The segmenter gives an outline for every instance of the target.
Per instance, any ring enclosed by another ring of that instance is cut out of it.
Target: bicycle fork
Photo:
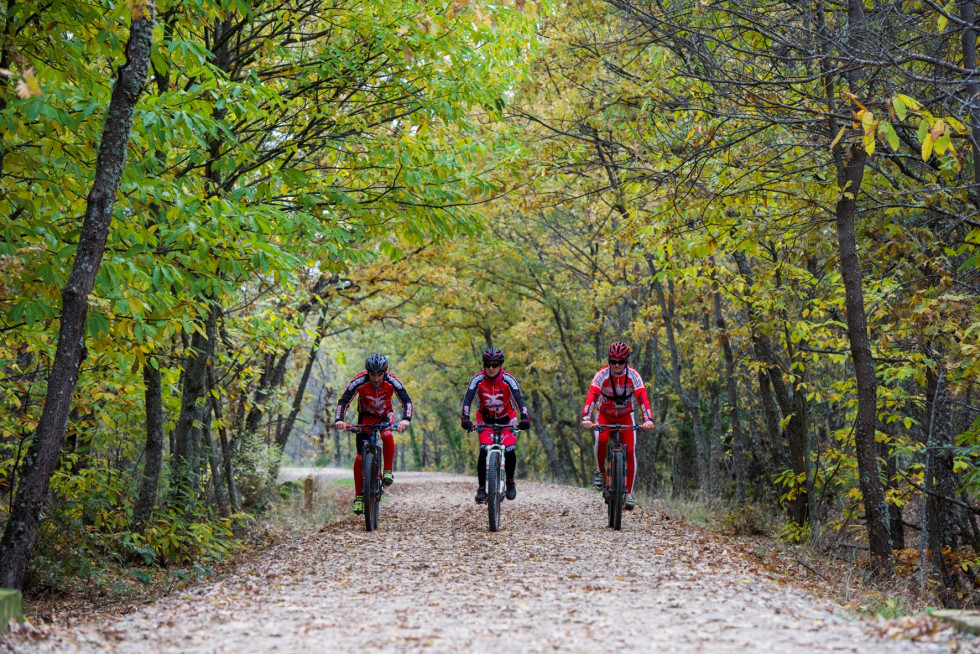
[[[490,478],[491,454],[495,452],[498,454],[499,468],[497,477],[498,487],[497,492],[502,495],[505,491],[505,454],[504,447],[499,444],[494,444],[487,447],[486,454],[486,460],[485,491],[489,496],[490,488]]]

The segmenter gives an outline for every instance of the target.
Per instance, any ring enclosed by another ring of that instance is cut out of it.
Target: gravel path
[[[518,500],[504,503],[501,532],[488,533],[485,507],[474,504],[475,478],[428,473],[399,473],[382,509],[380,531],[365,533],[362,519],[352,516],[311,536],[271,549],[246,567],[113,622],[49,630],[40,641],[7,643],[16,651],[91,651],[97,648],[125,652],[369,651],[374,652],[592,652],[596,651],[691,652],[858,652],[893,653],[947,651],[946,645],[890,638],[880,623],[850,619],[842,608],[792,586],[787,579],[765,571],[732,550],[724,539],[676,523],[643,506],[625,516],[621,533],[607,528],[600,495],[584,489],[527,482],[518,483]],[[352,489],[345,487],[343,501],[350,501]]]

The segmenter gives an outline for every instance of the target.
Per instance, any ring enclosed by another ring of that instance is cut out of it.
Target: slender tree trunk
[[[889,528],[891,537],[892,549],[897,550],[905,549],[905,537],[902,513],[902,508],[895,503],[890,502],[888,506],[889,510]],[[885,462],[886,488],[897,493],[899,489],[899,483],[897,479],[898,464],[897,455],[889,450],[889,442],[883,442],[879,444],[879,457]],[[882,429],[889,437],[889,441],[894,435],[894,423],[882,424]]]
[[[809,458],[809,426],[807,402],[801,393],[788,388],[783,377],[783,370],[777,361],[768,337],[758,332],[756,326],[759,322],[749,302],[749,317],[751,325],[753,346],[757,359],[765,365],[768,379],[760,380],[760,391],[769,429],[779,429],[778,424],[773,425],[773,410],[766,407],[767,395],[771,386],[782,415],[787,421],[783,434],[790,453],[790,466],[798,481],[797,496],[790,502],[789,516],[796,523],[802,525],[808,521],[812,479]],[[742,276],[750,286],[754,283],[754,278],[745,253],[737,252],[734,257]]]
[[[969,108],[970,124],[970,138],[973,154],[973,168],[974,178],[969,195],[974,206],[980,208],[980,165],[978,165],[978,153],[980,153],[980,72],[977,65],[977,31],[975,25],[975,0],[959,0],[960,16],[967,25],[963,30],[961,38],[963,60],[962,67],[970,71],[964,85],[968,95],[967,104]]]
[[[302,407],[302,403],[305,392],[319,349],[326,327],[326,310],[321,310],[314,341],[311,347],[308,359],[295,394],[291,410],[282,427],[277,432],[276,443],[280,449],[284,449],[290,435],[296,419]]]
[[[181,409],[174,431],[174,447],[170,460],[173,481],[172,500],[179,503],[187,501],[186,493],[198,494],[203,451],[201,429],[204,418],[207,366],[212,353],[216,329],[217,303],[209,298],[209,314],[203,334],[198,331],[194,332],[184,362],[183,386],[181,392]]]
[[[103,256],[112,218],[115,200],[126,159],[126,150],[131,132],[136,104],[147,82],[150,49],[155,18],[153,3],[146,3],[134,12],[126,48],[126,62],[120,69],[112,92],[96,163],[95,176],[89,196],[71,274],[62,294],[63,303],[57,348],[49,377],[45,404],[38,426],[24,462],[23,471],[0,545],[0,587],[22,589],[27,566],[36,542],[41,514],[50,479],[56,465],[81,362],[84,358],[84,334],[88,303]]]
[[[214,398],[209,393],[206,403],[202,428],[202,442],[206,450],[207,458],[211,474],[212,488],[216,505],[220,514],[226,518],[229,514],[229,499],[224,480],[223,468],[218,448],[213,439],[211,426],[212,422],[211,417],[215,402]]]
[[[529,414],[535,427],[535,431],[542,445],[548,468],[553,479],[561,483],[565,483],[566,478],[555,451],[550,429],[546,427],[542,418],[542,410],[539,392],[535,388],[530,394]]]
[[[856,245],[855,224],[856,197],[861,184],[866,156],[863,146],[858,142],[851,146],[850,161],[845,167],[840,199],[837,204],[836,217],[841,274],[844,282],[847,331],[857,384],[858,410],[854,428],[859,474],[859,483],[864,502],[868,536],[874,576],[881,581],[895,576],[889,529],[889,514],[879,473],[875,443],[875,433],[877,422],[877,382],[874,362],[872,356],[863,296],[862,278]],[[851,6],[859,0],[850,0]]]
[[[150,517],[157,501],[164,448],[164,416],[160,370],[151,366],[151,360],[147,359],[143,366],[143,374],[145,387],[146,441],[144,456],[145,460],[130,527],[133,532],[142,531]],[[160,70],[156,70],[153,75],[158,93],[162,96],[170,90],[169,76]],[[155,156],[159,166],[158,172],[162,172],[166,166],[166,152],[157,149]],[[163,27],[163,44],[169,44],[172,34],[172,25],[168,20]],[[159,205],[153,204],[150,208],[158,224],[166,219]],[[158,365],[160,359],[153,359]]]
[[[714,285],[714,313],[716,325],[719,331],[724,357],[728,399],[727,408],[733,443],[733,464],[736,483],[735,501],[741,504],[745,498],[746,473],[747,469],[746,458],[746,451],[739,413],[737,378],[734,354],[722,311],[721,296],[718,290],[717,281]]]
[[[707,445],[708,459],[708,467],[707,492],[710,497],[716,497],[719,484],[719,472],[721,457],[721,403],[720,399],[721,393],[721,386],[718,382],[710,384],[710,413],[711,427],[708,437]]]
[[[700,392],[695,388],[689,393],[683,388],[680,377],[681,362],[675,340],[674,313],[673,298],[668,299],[665,294],[663,286],[660,282],[655,282],[654,287],[661,309],[663,322],[665,327],[667,346],[671,361],[672,379],[674,389],[688,413],[692,423],[694,444],[696,452],[695,457],[700,486],[703,491],[709,491],[709,454],[700,414]],[[650,272],[655,273],[655,269]]]
[[[222,460],[223,480],[227,487],[229,503],[234,511],[240,511],[240,500],[234,476],[232,449],[227,433],[227,429],[224,425],[222,413],[222,405],[219,397],[212,399],[212,409],[218,425],[218,431]],[[213,367],[213,361],[207,366],[207,378],[208,388],[216,389]]]
[[[944,550],[955,548],[957,528],[954,505],[943,498],[953,498],[956,492],[953,469],[951,422],[951,400],[948,382],[941,362],[936,361],[936,369],[927,368],[927,404],[928,426],[926,475],[924,481],[928,540],[932,577],[940,583],[940,596],[946,608],[961,608],[956,594],[956,578],[944,555]]]
[[[145,461],[139,485],[130,528],[136,532],[141,531],[149,519],[157,499],[163,455],[164,435],[164,422],[160,371],[152,366],[148,358],[143,367],[143,373],[145,388],[146,438],[144,455]]]

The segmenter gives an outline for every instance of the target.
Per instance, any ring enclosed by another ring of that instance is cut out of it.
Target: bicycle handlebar
[[[591,431],[595,429],[599,429],[605,431],[618,430],[620,431],[629,430],[635,431],[643,429],[641,425],[608,424],[603,424],[593,423],[593,427],[589,429],[584,429],[587,431]]]
[[[368,429],[377,430],[392,429],[398,426],[391,423],[379,423],[377,424],[345,424],[344,430],[349,431],[356,431],[360,429]]]
[[[489,428],[495,431],[501,431],[505,428],[511,428],[516,433],[523,431],[516,428],[516,425],[506,424],[499,424],[495,425],[480,423],[475,423],[470,431],[477,429]]]

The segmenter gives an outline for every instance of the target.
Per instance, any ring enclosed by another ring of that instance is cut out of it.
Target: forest
[[[974,606],[980,594],[980,387],[980,306],[980,73],[975,0],[815,0],[809,3],[750,0],[503,0],[284,0],[7,1],[0,12],[0,212],[0,549],[0,587],[42,589],[98,575],[108,565],[191,566],[218,560],[243,547],[243,534],[276,495],[280,466],[351,465],[351,443],[331,426],[338,397],[370,352],[383,352],[417,405],[410,431],[399,437],[395,470],[474,471],[476,440],[459,427],[460,401],[485,347],[501,347],[530,407],[531,429],[519,439],[519,477],[586,486],[594,470],[593,437],[579,426],[584,397],[611,341],[627,341],[651,399],[657,429],[638,436],[638,490],[650,497],[700,498],[735,518],[755,513],[778,516],[777,538],[859,561],[871,581],[887,583],[904,574],[946,607]]]

